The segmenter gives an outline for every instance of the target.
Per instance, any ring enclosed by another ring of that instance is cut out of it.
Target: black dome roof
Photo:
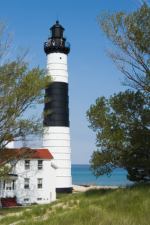
[[[55,24],[49,29],[52,30],[56,28],[61,28],[59,29],[65,30],[61,24],[60,24],[58,20],[57,20]]]

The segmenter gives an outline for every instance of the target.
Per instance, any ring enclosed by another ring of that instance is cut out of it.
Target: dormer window
[[[30,160],[25,160],[25,170],[26,170],[30,169]]]
[[[43,168],[43,160],[38,160],[38,170],[42,170]]]

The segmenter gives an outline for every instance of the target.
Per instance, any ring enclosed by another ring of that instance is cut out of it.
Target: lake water
[[[106,186],[104,185],[113,186],[121,186],[130,185],[131,183],[127,178],[127,172],[123,169],[119,169],[119,168],[114,170],[111,176],[104,175],[98,178],[97,178],[93,175],[89,165],[72,165],[72,182],[73,184],[82,185],[87,185],[91,184],[95,185],[99,185]]]

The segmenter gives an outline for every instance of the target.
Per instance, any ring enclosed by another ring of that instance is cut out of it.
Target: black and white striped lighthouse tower
[[[47,39],[49,40],[44,44],[44,50],[47,56],[47,72],[52,78],[53,82],[49,85],[45,91],[44,121],[43,123],[44,125],[43,146],[49,149],[53,155],[55,163],[58,167],[56,171],[56,192],[72,192],[71,163],[71,158],[70,139],[69,116],[69,111],[68,84],[67,58],[67,56],[70,51],[70,45],[66,41],[63,35],[64,29],[57,20],[56,23],[50,28],[51,32],[51,36]]]

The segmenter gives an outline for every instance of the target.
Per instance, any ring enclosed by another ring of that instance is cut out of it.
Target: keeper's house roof
[[[51,153],[50,153],[48,149],[39,149],[23,148],[14,148],[10,149],[7,149],[1,150],[0,155],[0,161],[1,163],[4,162],[13,160],[18,159],[16,160],[25,159],[34,159],[49,160],[53,159],[53,157]]]

